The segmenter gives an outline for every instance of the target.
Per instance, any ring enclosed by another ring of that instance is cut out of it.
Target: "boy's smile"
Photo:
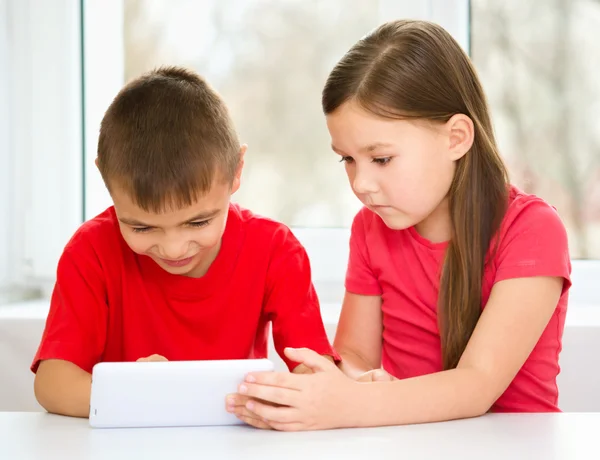
[[[201,277],[205,275],[220,250],[221,241],[226,225],[231,194],[234,190],[226,183],[215,182],[209,192],[199,197],[192,205],[177,209],[168,208],[159,213],[142,210],[120,187],[110,187],[122,236],[130,248],[136,253],[150,257],[163,269],[172,274],[193,277]]]

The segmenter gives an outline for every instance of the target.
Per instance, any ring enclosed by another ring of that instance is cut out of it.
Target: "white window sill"
[[[49,300],[33,300],[0,306],[0,320],[8,320],[45,319],[48,313],[49,307]],[[569,306],[566,319],[565,327],[596,327],[600,328],[600,305],[577,303],[571,303]],[[321,310],[323,321],[328,327],[335,327],[338,321],[341,309],[341,304],[336,302],[321,302]]]

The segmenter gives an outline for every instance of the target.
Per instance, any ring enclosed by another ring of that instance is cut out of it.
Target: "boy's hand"
[[[137,362],[161,362],[168,361],[164,356],[156,354],[154,354],[147,357],[141,358],[138,359]]]
[[[356,380],[358,382],[366,382],[364,383],[373,382],[389,382],[397,379],[391,375],[383,369],[373,369],[373,370],[366,372],[359,376]]]

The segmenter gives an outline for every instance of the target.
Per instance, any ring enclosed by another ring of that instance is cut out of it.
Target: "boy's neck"
[[[222,241],[222,237],[218,244],[212,249],[210,254],[203,260],[191,271],[184,276],[194,278],[200,278],[205,276],[211,266],[216,259],[219,253],[221,247]]]

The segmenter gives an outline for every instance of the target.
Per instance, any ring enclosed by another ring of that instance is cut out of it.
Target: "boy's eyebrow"
[[[198,221],[207,220],[217,215],[221,210],[219,209],[214,209],[209,211],[205,211],[177,225],[183,225],[191,222]],[[129,219],[124,217],[120,217],[119,221],[127,225],[137,227],[154,227],[154,225],[148,224],[143,222],[136,219]]]

